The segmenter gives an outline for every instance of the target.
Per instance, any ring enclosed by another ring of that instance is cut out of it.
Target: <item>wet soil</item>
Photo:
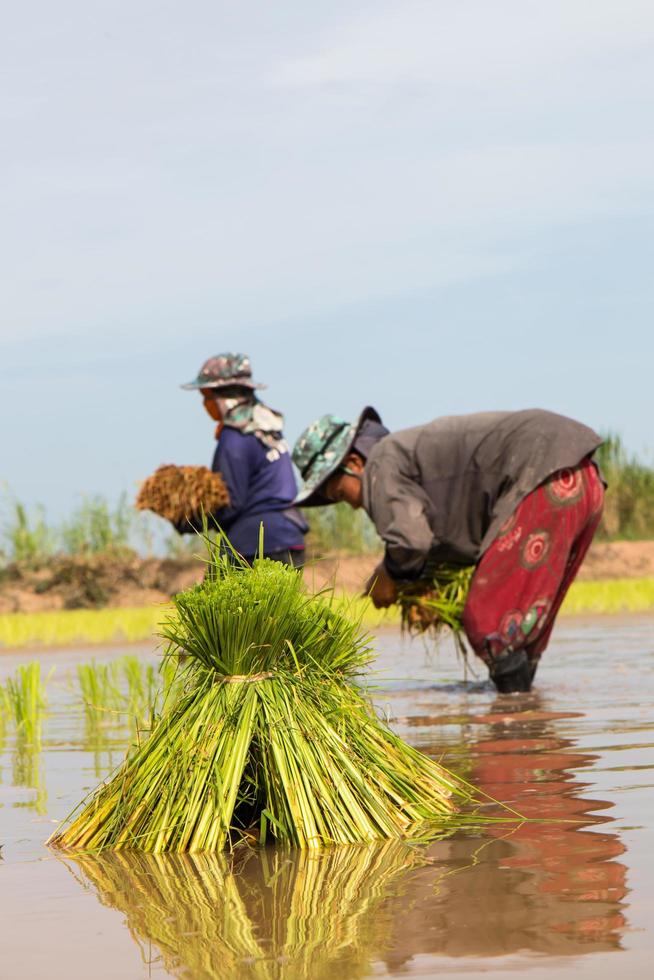
[[[79,858],[51,854],[42,843],[59,820],[120,761],[129,737],[119,726],[90,732],[68,679],[76,663],[98,655],[93,649],[49,653],[48,664],[56,663],[40,752],[29,754],[9,732],[0,748],[0,920],[2,927],[0,977],[15,980],[167,977],[275,980],[379,977],[512,976],[527,970],[531,977],[649,977],[654,946],[654,620],[645,618],[576,621],[559,624],[530,695],[498,696],[483,678],[466,677],[450,646],[434,651],[419,640],[402,640],[393,630],[379,636],[375,678],[378,708],[403,737],[465,776],[482,791],[536,820],[490,826],[429,844],[334,849],[314,857],[272,848],[232,856],[141,856],[127,853]],[[1,659],[0,680],[29,656],[12,652]],[[105,650],[99,656],[108,660],[124,651]]]
[[[14,565],[0,571],[0,613],[17,612],[33,612],[64,609],[141,606],[163,601],[200,580],[203,573],[203,564],[196,559],[146,559],[99,556],[90,558],[59,557],[38,568]],[[599,542],[592,547],[580,572],[579,579],[596,579],[654,577],[654,541],[637,542]],[[354,592],[361,590],[379,560],[379,555],[354,556],[326,555],[315,559],[305,571],[307,582],[316,590],[333,585],[339,590]]]

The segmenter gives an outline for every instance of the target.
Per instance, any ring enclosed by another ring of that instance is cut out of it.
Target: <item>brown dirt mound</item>
[[[597,542],[590,548],[579,574],[579,579],[594,580],[603,580],[617,578],[643,578],[654,577],[654,541],[617,541],[615,542]]]
[[[52,559],[47,566],[35,570],[15,565],[0,570],[0,613],[86,608],[141,606],[164,601],[174,594],[201,580],[205,566],[197,559],[141,559],[134,556],[97,556],[88,558],[61,557]],[[599,543],[592,547],[579,575],[580,579],[594,579],[654,577],[654,541]],[[379,561],[380,555],[352,556],[331,555],[314,560],[304,571],[306,583],[315,591],[328,587],[351,593],[359,592]]]
[[[31,612],[66,609],[141,606],[163,601],[201,579],[204,566],[193,558],[183,560],[96,556],[87,558],[56,557],[45,568],[33,569],[13,565],[4,570],[0,579],[0,612]]]

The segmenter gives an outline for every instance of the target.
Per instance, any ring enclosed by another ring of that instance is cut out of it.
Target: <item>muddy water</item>
[[[497,697],[483,680],[461,681],[462,670],[448,647],[433,655],[418,642],[403,644],[393,632],[378,638],[379,706],[405,738],[446,762],[488,793],[526,814],[548,820],[465,833],[427,846],[385,845],[371,848],[335,849],[317,857],[268,850],[232,858],[217,856],[151,858],[128,855],[61,859],[42,846],[57,821],[120,760],[129,735],[116,721],[90,731],[69,680],[76,660],[91,660],[91,650],[43,656],[57,668],[48,686],[50,702],[38,753],[0,734],[0,978],[257,978],[334,978],[507,975],[529,970],[531,976],[650,977],[654,940],[654,620],[610,620],[561,623],[531,695]],[[0,656],[0,678],[33,656]],[[125,651],[103,651],[106,660]]]

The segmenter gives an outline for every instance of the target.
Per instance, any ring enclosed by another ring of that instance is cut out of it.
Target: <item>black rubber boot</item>
[[[508,693],[529,692],[535,672],[534,666],[529,660],[525,651],[521,649],[507,654],[489,668],[491,678],[499,693]]]

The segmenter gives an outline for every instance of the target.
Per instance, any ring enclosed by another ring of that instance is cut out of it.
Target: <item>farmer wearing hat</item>
[[[327,414],[308,427],[297,442],[292,455],[304,482],[295,503],[304,507],[344,502],[367,511],[384,543],[386,552],[367,586],[376,608],[394,604],[401,588],[427,574],[427,564],[476,565],[465,604],[462,626],[474,651],[488,665],[490,676],[500,692],[528,691],[564,597],[583,560],[600,520],[605,486],[591,457],[602,441],[596,433],[576,421],[542,410],[486,413],[440,418],[428,424],[390,434],[373,408],[365,408],[355,425]]]
[[[216,423],[217,446],[213,457],[212,470],[221,474],[229,493],[230,503],[212,516],[228,536],[234,549],[251,561],[258,552],[260,525],[264,526],[265,555],[300,568],[304,559],[304,535],[309,527],[293,504],[297,489],[288,445],[283,436],[283,416],[262,403],[255,392],[264,386],[253,382],[250,361],[245,354],[223,353],[206,360],[195,379],[180,387],[200,392],[206,412]],[[202,526],[202,518],[198,515],[175,526],[180,533],[188,533]]]

